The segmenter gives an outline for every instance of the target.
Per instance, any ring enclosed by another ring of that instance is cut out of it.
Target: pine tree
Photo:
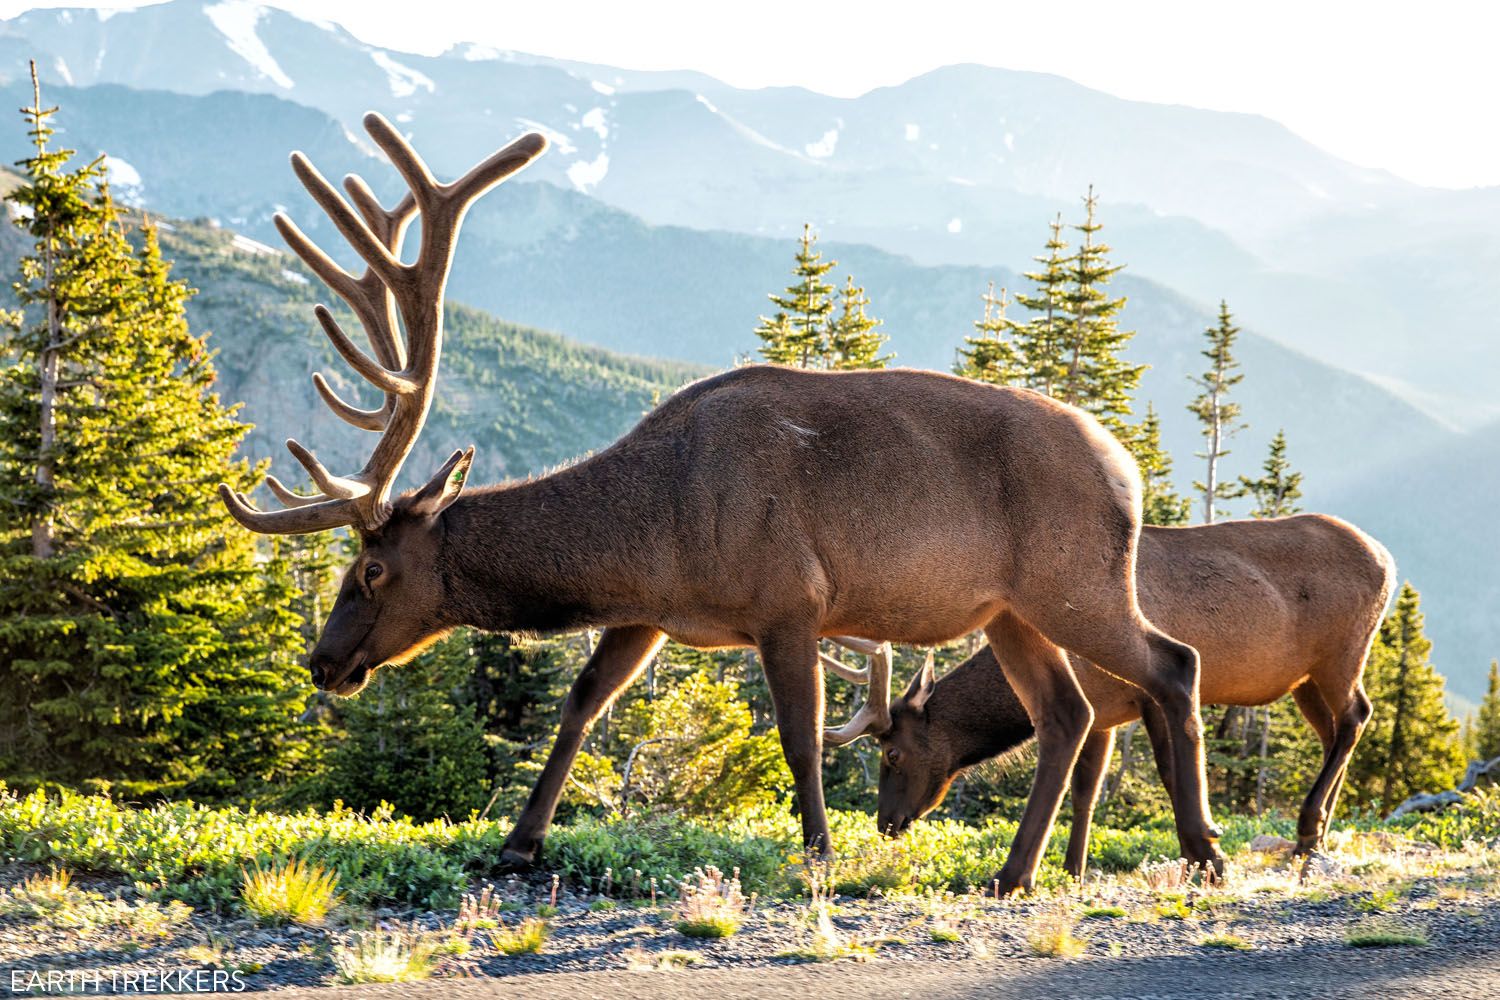
[[[1066,252],[1068,244],[1063,238],[1063,223],[1060,215],[1051,220],[1045,254],[1033,258],[1041,269],[1023,273],[1033,286],[1033,293],[1016,293],[1016,302],[1034,314],[1030,322],[1013,326],[1016,382],[1057,399],[1067,369],[1064,352],[1064,332],[1069,320],[1068,308],[1069,268],[1072,259]]]
[[[1244,426],[1237,423],[1240,410],[1239,405],[1228,401],[1227,395],[1244,376],[1235,372],[1239,366],[1232,352],[1239,330],[1234,325],[1226,302],[1222,301],[1217,324],[1204,332],[1210,346],[1201,354],[1210,361],[1210,368],[1200,377],[1189,379],[1203,391],[1189,405],[1188,409],[1200,419],[1207,444],[1206,451],[1195,454],[1206,461],[1206,480],[1193,483],[1203,498],[1203,523],[1212,524],[1219,513],[1215,506],[1218,500],[1231,498],[1237,494],[1231,484],[1219,481],[1218,461],[1229,454],[1225,446],[1227,439]]]
[[[1297,513],[1302,509],[1295,503],[1301,496],[1302,473],[1292,471],[1286,453],[1287,447],[1284,429],[1277,432],[1270,445],[1268,456],[1263,466],[1262,476],[1254,479],[1244,476],[1239,477],[1240,486],[1235,495],[1252,497],[1256,504],[1250,515],[1255,518],[1281,517]]]
[[[1489,672],[1487,692],[1481,702],[1474,728],[1474,741],[1476,754],[1479,759],[1488,761],[1500,756],[1500,662],[1492,661]]]
[[[763,342],[761,353],[768,362],[806,368],[816,367],[819,360],[828,354],[828,324],[833,308],[834,287],[823,278],[838,262],[824,259],[816,249],[816,237],[810,225],[805,223],[793,272],[798,280],[781,294],[770,294],[770,299],[778,308],[772,317],[762,317],[755,332]]]
[[[990,384],[1007,385],[1025,381],[1018,363],[1017,350],[1011,339],[1014,332],[1022,325],[1006,316],[1008,302],[1005,288],[996,297],[994,283],[990,282],[985,294],[980,297],[984,307],[983,318],[974,322],[976,334],[965,338],[965,346],[958,349],[959,358],[954,368],[955,374]]]
[[[1062,333],[1063,371],[1055,386],[1055,395],[1063,401],[1078,406],[1095,415],[1116,434],[1123,437],[1129,434],[1124,419],[1131,413],[1131,399],[1146,366],[1128,364],[1119,356],[1135,334],[1119,329],[1118,316],[1127,299],[1109,297],[1107,282],[1124,267],[1108,263],[1109,246],[1096,238],[1102,227],[1096,216],[1097,199],[1091,186],[1085,200],[1085,222],[1072,226],[1081,236],[1077,249],[1067,265],[1069,280],[1064,296],[1068,315]]]
[[[1413,794],[1452,788],[1466,763],[1459,740],[1459,724],[1450,716],[1444,701],[1444,681],[1429,662],[1431,644],[1424,634],[1419,594],[1410,584],[1404,584],[1392,612],[1382,624],[1367,665],[1365,680],[1374,711],[1349,766],[1347,787],[1355,805],[1377,808],[1383,815]]]
[[[103,782],[133,796],[179,790],[201,796],[254,795],[296,774],[307,762],[309,728],[297,724],[306,692],[289,571],[281,560],[258,566],[253,537],[231,525],[214,492],[217,481],[247,491],[258,477],[234,452],[247,429],[214,395],[212,355],[185,322],[186,287],[172,279],[150,225],[133,245],[103,182],[102,161],[71,168],[72,151],[51,149],[53,108],[42,108],[38,87],[27,116],[33,148],[20,186],[9,197],[31,242],[14,289],[22,310],[9,318],[0,383],[0,688],[0,771],[16,784]]]
[[[832,370],[847,370],[885,368],[893,356],[880,354],[889,337],[878,331],[882,321],[868,315],[866,310],[869,304],[864,288],[855,285],[853,276],[846,276],[846,284],[840,294],[838,313],[827,324],[826,351],[822,367]]]
[[[1135,427],[1125,443],[1137,460],[1142,481],[1143,523],[1161,526],[1184,525],[1190,521],[1191,501],[1177,494],[1172,485],[1172,459],[1162,446],[1159,416],[1149,402],[1142,424]]]

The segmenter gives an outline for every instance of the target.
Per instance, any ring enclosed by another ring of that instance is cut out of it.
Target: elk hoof
[[[1019,895],[1030,892],[1033,886],[1030,879],[1021,879],[1010,875],[1002,871],[991,880],[990,889],[994,898],[1004,898]]]
[[[1317,836],[1299,836],[1295,847],[1292,853],[1292,857],[1309,857],[1317,853],[1321,847],[1321,838]]]
[[[540,852],[540,843],[538,842],[529,849],[525,849],[507,846],[502,849],[498,864],[499,873],[503,874],[528,871],[536,867]]]

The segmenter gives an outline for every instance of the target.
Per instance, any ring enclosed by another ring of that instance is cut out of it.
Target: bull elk
[[[1152,620],[1194,645],[1201,655],[1200,695],[1204,704],[1264,705],[1290,692],[1324,748],[1323,763],[1299,814],[1296,852],[1307,853],[1320,847],[1350,756],[1372,709],[1361,684],[1365,660],[1394,585],[1395,563],[1380,544],[1347,522],[1323,515],[1301,515],[1279,519],[1229,522],[1189,528],[1144,528],[1140,538],[1137,573],[1141,604]],[[876,655],[868,672],[838,671],[847,679],[870,685],[870,694],[851,723],[827,736],[829,743],[847,743],[863,735],[876,736],[882,748],[877,819],[880,829],[896,835],[939,804],[959,771],[1017,747],[1033,735],[1033,725],[1018,693],[1006,684],[991,652],[984,649],[935,682],[930,656],[903,696],[890,702],[890,658]],[[1160,710],[1138,690],[1075,656],[1073,667],[1096,716],[1072,774],[1073,820],[1065,867],[1077,877],[1085,869],[1091,817],[1112,750],[1115,727],[1142,718],[1167,790],[1175,795],[1170,735]]]
[[[830,374],[752,365],[699,381],[677,392],[613,445],[572,466],[529,481],[466,489],[473,450],[457,451],[424,486],[390,500],[392,484],[432,401],[442,336],[443,292],[460,224],[472,200],[540,154],[546,143],[538,134],[520,138],[453,183],[441,184],[384,118],[371,114],[364,125],[410,188],[395,209],[385,210],[357,177],[344,182],[353,207],[298,153],[292,168],[367,266],[358,279],[336,265],[282,215],[275,222],[292,249],[350,306],[365,328],[374,357],[357,347],[321,305],[316,318],[340,355],[386,398],[379,409],[361,409],[339,398],[315,375],[317,390],[341,418],[381,435],[359,474],[334,476],[297,442],[287,444],[321,493],[301,496],[267,479],[285,509],[262,512],[225,486],[220,490],[232,516],[254,532],[287,533],[351,526],[362,541],[309,662],[314,683],[343,696],[359,692],[377,666],[405,661],[458,625],[503,632],[548,632],[602,626],[603,635],[565,701],[557,741],[503,852],[508,865],[534,862],[585,730],[670,637],[698,647],[758,647],[810,848],[830,849],[819,768],[823,706],[818,639],[840,633],[931,645],[984,627],[1036,727],[1044,764],[1000,880],[1009,889],[1030,885],[1072,765],[1094,717],[1062,650],[1071,649],[1136,684],[1160,703],[1171,728],[1181,824],[1196,859],[1221,861],[1204,791],[1195,652],[1148,623],[1136,604],[1133,575],[1141,492],[1133,459],[1092,417],[1040,395],[913,369]],[[400,258],[402,234],[418,212],[422,220],[419,253],[410,265]]]

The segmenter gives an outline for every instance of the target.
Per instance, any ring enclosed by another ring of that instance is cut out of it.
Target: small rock
[[[1254,837],[1248,845],[1251,851],[1266,853],[1274,853],[1289,852],[1295,848],[1295,842],[1279,836],[1267,834],[1261,834]]]

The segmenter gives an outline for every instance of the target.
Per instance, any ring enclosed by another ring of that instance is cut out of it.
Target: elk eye
[[[900,755],[898,748],[892,747],[886,751],[886,756],[888,763],[894,765],[898,762]]]
[[[383,572],[383,568],[381,565],[372,563],[367,568],[365,572],[365,582],[369,584],[373,583]]]

